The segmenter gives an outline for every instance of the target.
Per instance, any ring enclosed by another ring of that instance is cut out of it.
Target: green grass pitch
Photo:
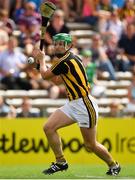
[[[107,168],[105,165],[85,165],[82,164],[78,165],[70,165],[69,169],[66,171],[56,173],[52,175],[45,175],[41,172],[49,166],[45,165],[36,165],[10,166],[0,166],[0,179],[135,179],[135,164],[131,165],[122,165],[122,169],[120,175],[115,177],[112,177],[105,175]]]

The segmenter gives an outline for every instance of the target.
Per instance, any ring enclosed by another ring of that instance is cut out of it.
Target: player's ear
[[[65,48],[66,50],[70,50],[72,48],[73,44],[71,43],[67,44],[66,43]]]

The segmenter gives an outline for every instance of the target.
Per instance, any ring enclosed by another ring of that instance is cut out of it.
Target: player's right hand
[[[45,57],[45,52],[40,50],[41,49],[35,48],[34,49],[32,53],[32,54],[35,59],[37,64],[41,62],[39,61],[43,61]]]

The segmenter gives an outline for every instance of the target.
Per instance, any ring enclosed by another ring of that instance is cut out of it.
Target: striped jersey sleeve
[[[61,61],[61,62],[54,64],[51,68],[51,70],[55,75],[66,74],[68,70],[66,65],[65,65],[64,61]]]

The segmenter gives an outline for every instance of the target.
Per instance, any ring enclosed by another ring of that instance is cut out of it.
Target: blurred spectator
[[[98,5],[98,9],[101,10],[105,11],[112,12],[113,8],[111,0],[100,0]]]
[[[64,94],[65,96],[65,90],[64,90],[62,85],[61,84],[60,86],[58,81],[57,83],[55,79],[55,83],[51,81],[47,80],[43,80],[41,77],[40,73],[35,68],[34,70],[32,65],[31,65],[27,67],[25,73],[26,71],[28,81],[29,81],[30,86],[31,84],[31,89],[44,89],[48,91],[48,97],[53,99],[57,99],[58,98],[63,97]]]
[[[111,12],[113,11],[113,7],[111,3],[111,0],[100,0],[98,7],[98,19],[99,17],[98,24],[98,29],[100,33],[100,29],[103,29],[106,25],[108,21],[109,18],[110,20]]]
[[[40,4],[45,0],[12,0],[12,2],[15,1],[14,3],[14,7],[12,7],[12,12],[13,18],[16,18],[15,19],[20,16],[24,11],[25,9],[25,5],[30,2],[31,3],[32,2],[35,6],[36,7],[35,10],[37,12],[39,12],[39,8]],[[16,15],[17,17],[15,17]]]
[[[24,0],[6,0],[2,1],[2,0],[0,2],[0,8],[5,9],[8,11],[9,15],[9,17],[13,18],[13,14],[15,9],[17,8],[15,7],[21,6]]]
[[[122,49],[124,53],[130,61],[130,65],[132,68],[132,65],[135,65],[135,24],[133,23],[129,23],[128,25],[127,23],[126,30],[122,35],[118,43],[118,47]]]
[[[0,9],[0,23],[1,23],[3,27],[10,36],[15,29],[16,29],[16,25],[14,21],[8,17],[8,11],[4,9]]]
[[[112,63],[112,64],[116,71],[122,71],[124,72],[129,70],[129,61],[128,59],[121,50],[120,51],[117,45],[118,41],[118,40],[115,34],[111,34],[113,35],[108,36],[108,38],[106,42],[106,52],[108,56],[108,57]]]
[[[111,1],[112,0],[101,0],[99,1],[95,0],[97,1],[91,0],[83,0],[82,7],[83,5],[81,19],[80,17],[76,19],[76,21],[85,22],[95,26],[95,27],[97,31],[97,27],[100,32],[100,29],[104,28],[104,25],[106,25],[108,20],[110,17],[112,10],[113,12],[113,7]]]
[[[30,22],[28,32],[26,37],[24,41],[26,45],[29,44],[35,45],[38,41],[39,43],[40,38],[40,34],[38,25],[39,25],[38,21],[36,20],[34,20]]]
[[[77,55],[79,55],[79,53],[82,48],[78,46],[77,39],[78,41],[78,37],[74,35],[74,37],[72,34],[72,46],[70,50],[72,52]]]
[[[45,38],[46,45],[52,44],[52,36],[56,35],[58,33],[69,33],[69,29],[66,25],[64,19],[64,12],[62,10],[58,9],[59,10],[56,10],[53,16],[52,21],[51,21],[49,26],[47,28]]]
[[[90,82],[91,88],[93,86],[96,73],[96,63],[91,61],[93,60],[91,59],[92,57],[92,52],[89,50],[85,49],[81,51],[82,61],[86,70],[87,75],[88,79],[89,84]]]
[[[17,27],[18,25],[18,31],[19,29],[20,33],[18,36],[18,41],[19,45],[18,43],[19,47],[24,48],[25,48],[26,43],[25,45],[25,38],[27,37],[28,31],[27,24],[24,20],[20,20],[22,21],[19,21]]]
[[[65,0],[67,1],[67,5],[66,3],[61,6],[61,7],[65,13],[65,19],[68,21],[74,21],[74,19],[78,16],[80,16],[82,5],[83,1],[82,3],[82,0]],[[68,9],[66,9],[66,6],[68,6]],[[66,13],[67,10],[68,13]],[[62,0],[61,1],[62,3]]]
[[[24,118],[28,117],[32,117],[35,118],[40,117],[40,109],[36,108],[33,108],[31,103],[30,99],[25,97],[23,100],[21,107],[22,108],[17,109],[17,117],[26,117]]]
[[[1,0],[0,3],[0,8],[5,9],[9,10],[8,9],[9,5],[9,0],[5,0],[3,1]]]
[[[32,56],[32,52],[34,48],[33,44],[29,43],[27,44],[26,44],[23,50],[24,54],[28,57]],[[38,45],[38,47],[39,47],[39,46]]]
[[[23,81],[20,76],[20,72],[26,67],[26,56],[18,49],[17,48],[17,39],[13,36],[12,35],[9,39],[8,44],[8,49],[0,53],[0,76],[1,82],[5,87],[5,89],[21,89],[19,88],[25,89],[23,88],[27,89],[29,86],[29,82],[23,82]]]
[[[96,63],[94,62],[92,62],[92,52],[90,50],[84,49],[84,51],[83,49],[81,53],[82,59],[82,61],[85,67],[88,79],[88,81],[90,84],[90,90],[92,95],[96,97],[100,97],[104,94],[105,88],[106,87],[103,87],[99,82],[98,84],[97,75],[97,70]]]
[[[27,75],[27,78],[29,82],[31,85],[31,89],[44,89],[49,90],[49,89],[52,85],[53,84],[49,81],[45,80],[42,79],[40,74],[39,71],[38,71],[35,69],[33,69],[33,65],[32,67],[31,65],[27,67],[25,71]]]
[[[119,102],[113,101],[110,105],[110,110],[109,117],[122,117],[124,114],[124,108]]]
[[[36,4],[36,11],[39,11],[40,4],[45,0],[24,0],[28,2],[32,2]]]
[[[81,2],[82,6],[82,13],[81,11],[78,18],[77,16],[75,20],[78,22],[87,23],[94,26],[97,24],[98,18],[97,6],[97,2],[92,0],[82,0],[82,4]]]
[[[62,9],[65,13],[65,14],[66,17],[64,18],[68,19],[69,17],[69,7],[68,2],[69,4],[70,0],[63,0],[65,1],[61,0],[50,0],[50,2],[54,3],[56,5],[57,9]]]
[[[0,117],[7,117],[11,118],[12,117],[16,117],[16,111],[14,107],[13,106],[9,106],[8,103],[7,105],[3,97],[1,95],[0,97]]]
[[[28,28],[31,26],[31,22],[36,20],[38,22],[37,27],[39,28],[41,20],[41,15],[37,12],[36,11],[36,4],[33,2],[27,2],[26,1],[25,6],[23,11],[21,11],[20,16],[19,14],[17,17],[15,13],[15,22],[18,24],[21,20],[22,23],[22,21],[25,22]],[[16,13],[18,12],[14,12]]]
[[[99,32],[105,37],[103,38],[105,38],[109,37],[112,33],[116,35],[117,39],[119,39],[124,29],[124,27],[123,23],[120,19],[118,13],[118,11],[117,10],[113,10],[111,13],[110,17],[104,24],[104,26],[100,26]]]
[[[82,6],[83,4],[82,11],[82,16],[85,17],[92,16],[95,9],[95,2],[92,0],[83,0],[82,3],[83,1]]]
[[[102,76],[102,72],[105,71],[107,71],[108,72],[110,77],[108,77],[112,80],[115,80],[116,79],[115,75],[115,71],[113,66],[106,53],[106,51],[102,40],[100,35],[98,34],[94,34],[92,38],[92,43],[91,47],[92,55],[92,61],[96,63],[98,68],[98,73],[99,71],[101,72],[101,76]]]
[[[11,1],[15,1],[13,7],[12,8],[12,12],[11,14],[12,20],[13,18],[16,23],[17,21],[20,16],[20,15],[24,13],[25,5],[25,0],[13,0]]]
[[[128,102],[126,107],[125,110],[125,111],[127,115],[131,115],[135,117],[135,67],[134,65],[132,73],[133,75],[132,79],[131,84],[128,88],[128,96],[129,102]]]
[[[68,21],[74,20],[75,16],[79,15],[81,9],[82,1],[83,0],[49,0],[57,6],[57,9],[62,9],[65,13],[65,20]]]
[[[134,0],[125,0],[124,6],[120,9],[119,14],[120,14],[120,18],[126,23],[130,23],[134,21],[135,19],[135,4]]]
[[[0,24],[0,53],[5,50],[6,50],[8,41],[9,39],[8,33],[3,29],[2,24]]]
[[[40,39],[39,23],[37,20],[34,20],[30,22],[28,27],[25,21],[20,21],[18,25],[18,29],[19,29],[21,33],[20,34],[18,37],[19,43],[20,43],[19,46],[23,48],[25,48],[29,43],[29,45],[31,44],[32,46],[36,44]]]

